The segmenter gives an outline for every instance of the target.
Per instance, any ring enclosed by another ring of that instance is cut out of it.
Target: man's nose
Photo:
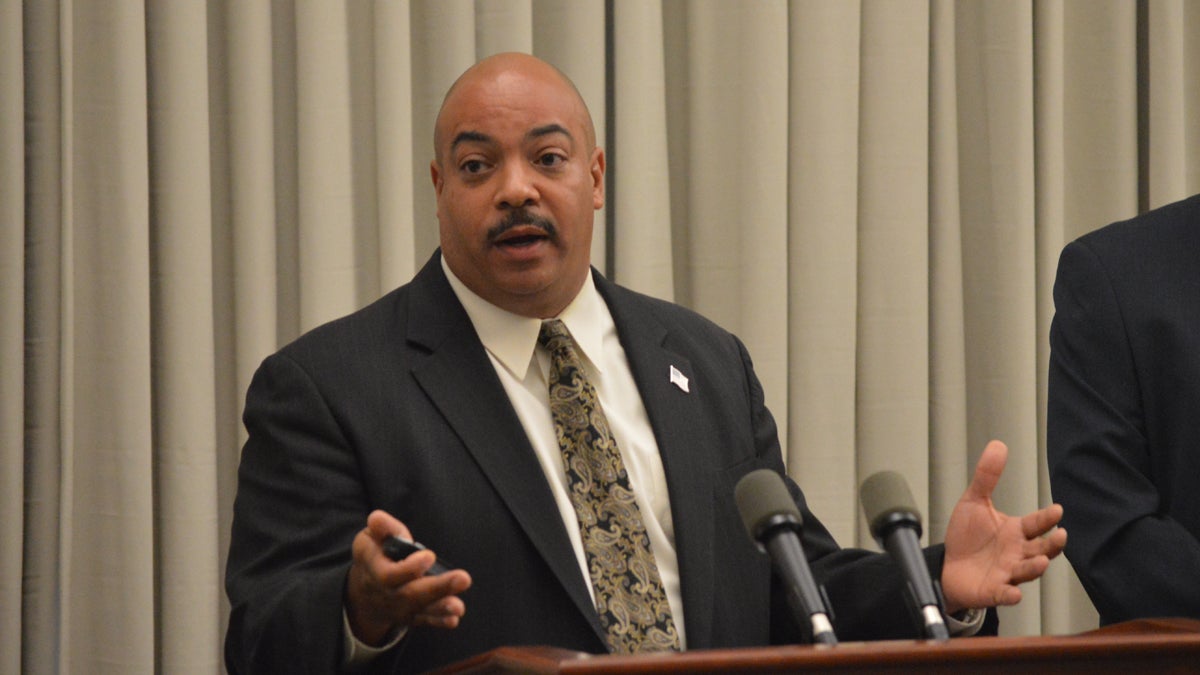
[[[506,162],[501,169],[500,184],[496,196],[497,207],[504,209],[519,208],[535,204],[539,198],[539,194],[536,183],[537,177],[536,171],[524,162]]]

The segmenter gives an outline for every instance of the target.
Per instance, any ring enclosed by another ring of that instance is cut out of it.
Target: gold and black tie
[[[616,443],[592,385],[586,379],[573,340],[562,321],[553,319],[543,321],[538,341],[551,355],[549,394],[551,410],[569,484],[570,497],[576,511],[600,621],[607,630],[610,650],[616,654],[674,650],[681,648],[665,592],[641,515]]]

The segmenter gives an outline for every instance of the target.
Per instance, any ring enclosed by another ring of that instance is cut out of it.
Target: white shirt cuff
[[[969,637],[977,634],[982,627],[987,613],[986,609],[971,608],[964,611],[961,619],[951,615],[946,615],[947,629],[951,636],[958,637]]]
[[[373,647],[362,642],[353,633],[344,607],[343,609],[344,645],[344,656],[342,664],[344,668],[350,668],[368,663],[393,648],[403,639],[407,632],[407,628],[402,628],[384,645],[380,647]]]

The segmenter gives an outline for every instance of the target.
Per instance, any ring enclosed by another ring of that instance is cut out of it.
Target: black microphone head
[[[754,540],[758,541],[766,531],[781,523],[786,523],[792,526],[799,526],[802,521],[801,515],[791,495],[779,474],[769,469],[760,469],[748,473],[739,480],[735,488],[735,499],[740,514],[747,531]]]
[[[896,526],[903,525],[915,528],[918,538],[921,533],[921,515],[904,478],[899,473],[892,471],[881,471],[870,476],[860,486],[860,499],[873,536],[880,542]]]

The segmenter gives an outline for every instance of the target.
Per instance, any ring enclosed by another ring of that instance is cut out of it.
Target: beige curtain
[[[818,513],[844,545],[871,545],[857,508],[856,486],[870,471],[902,470],[927,514],[929,539],[936,542],[986,440],[1000,437],[1012,450],[996,501],[1014,513],[1049,503],[1044,462],[1045,377],[1053,275],[1061,245],[1084,232],[1200,190],[1200,5],[1182,0],[796,0],[310,0],[0,1],[0,673],[218,673],[226,607],[220,587],[240,441],[240,404],[251,373],[263,357],[308,328],[352,310],[407,280],[437,244],[429,166],[432,120],[448,83],[478,57],[504,50],[533,51],[572,75],[592,110],[609,157],[609,201],[596,227],[593,262],[619,283],[693,307],[746,339],[780,426],[789,466]],[[1096,617],[1064,560],[1001,617],[1005,634],[1066,634],[1095,627]]]

